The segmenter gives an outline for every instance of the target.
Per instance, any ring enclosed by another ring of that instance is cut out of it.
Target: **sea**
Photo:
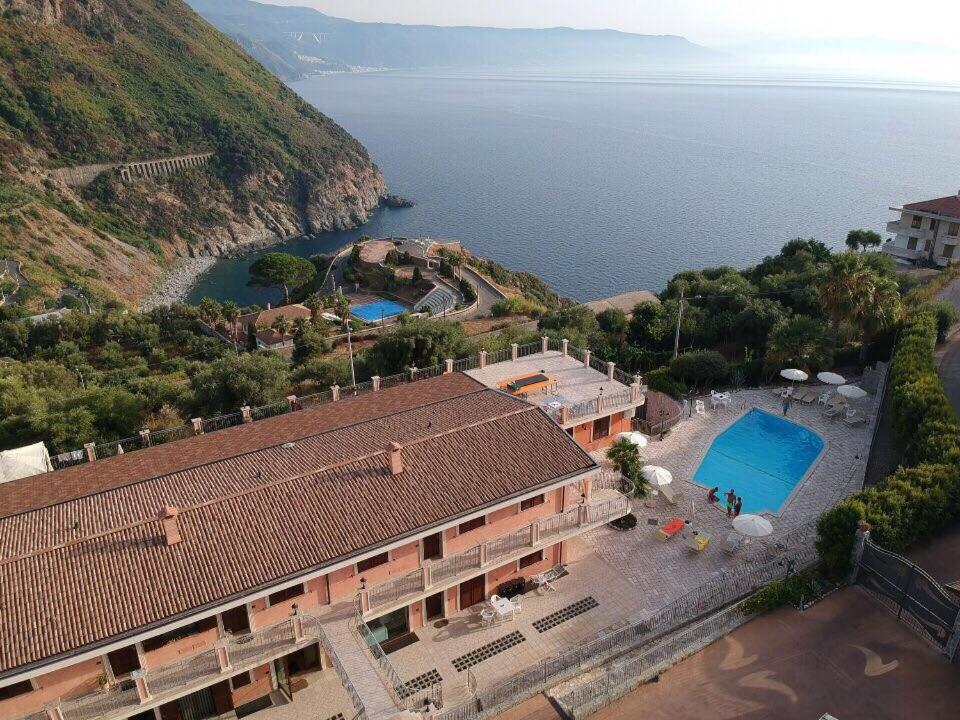
[[[747,267],[774,253],[791,237],[812,237],[840,249],[850,228],[871,228],[883,233],[893,205],[956,193],[960,184],[960,87],[799,76],[713,75],[709,73],[581,74],[514,72],[389,71],[319,76],[292,84],[295,91],[359,139],[383,172],[390,191],[415,201],[413,209],[380,209],[362,228],[289,241],[278,248],[304,256],[333,251],[361,235],[459,239],[475,254],[536,274],[562,295],[585,301],[637,289],[661,290],[673,275],[683,270],[721,265]],[[247,285],[251,256],[218,262],[197,284],[189,300],[233,298],[242,304],[276,302],[279,293]]]

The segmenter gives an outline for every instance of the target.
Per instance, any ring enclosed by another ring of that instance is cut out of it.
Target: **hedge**
[[[960,515],[960,427],[935,369],[933,357],[937,336],[937,320],[934,312],[926,306],[908,317],[898,341],[888,379],[893,422],[905,463],[875,487],[866,488],[822,515],[818,523],[817,548],[827,575],[838,580],[850,571],[850,556],[858,522],[865,521],[870,525],[872,539],[887,549],[900,552],[933,537]]]

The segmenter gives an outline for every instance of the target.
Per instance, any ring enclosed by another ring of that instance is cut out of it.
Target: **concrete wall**
[[[124,181],[129,182],[138,178],[153,177],[171,174],[190,167],[198,167],[208,163],[214,153],[199,153],[187,155],[141,161],[86,165],[54,169],[50,171],[50,176],[72,187],[86,187],[103,172],[118,171]]]

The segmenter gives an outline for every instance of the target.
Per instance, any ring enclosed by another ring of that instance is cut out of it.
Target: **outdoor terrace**
[[[591,418],[643,405],[646,388],[642,386],[640,376],[628,375],[617,368],[613,362],[605,362],[593,356],[590,350],[583,350],[570,346],[567,341],[543,338],[541,342],[518,346],[493,353],[481,353],[477,363],[465,368],[466,374],[488,386],[505,390],[539,406],[565,427],[575,422],[583,422]],[[531,391],[513,391],[507,386],[510,382],[538,375],[546,376],[547,381],[531,386]]]
[[[630,512],[630,502],[625,496],[613,489],[599,489],[593,493],[589,502],[577,506],[565,512],[542,518],[529,525],[462,552],[431,562],[426,560],[421,568],[383,583],[376,584],[360,593],[364,618],[376,617],[476,576],[481,570],[495,568],[520,558],[538,549],[546,548],[559,542],[603,525]]]

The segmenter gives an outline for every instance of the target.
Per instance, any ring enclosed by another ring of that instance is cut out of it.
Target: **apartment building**
[[[894,236],[883,247],[884,251],[903,261],[913,263],[928,263],[941,267],[949,266],[958,256],[957,246],[960,241],[960,191],[954,195],[889,208],[900,213],[900,219],[887,223],[886,231]]]
[[[589,349],[574,348],[566,339],[560,340],[543,337],[539,343],[521,346],[514,344],[510,348],[494,353],[481,352],[476,361],[470,361],[464,372],[486,385],[521,398],[539,407],[550,416],[582,446],[591,452],[608,447],[620,432],[631,431],[638,410],[645,402],[645,387],[640,376],[626,374],[617,368],[614,363],[596,358]]]
[[[370,677],[348,681],[352,673],[370,673],[375,664],[357,660],[368,650],[355,631],[363,623],[380,644],[395,642],[425,623],[460,613],[495,593],[501,584],[564,564],[566,540],[630,512],[627,499],[611,489],[594,489],[599,468],[580,445],[539,407],[455,372],[307,409],[0,485],[0,718],[12,720],[201,720],[234,712],[241,715],[275,703],[296,702],[296,677],[308,672],[326,674],[350,690],[353,706],[344,716],[389,717],[403,699],[382,691],[383,706],[372,708]]]

